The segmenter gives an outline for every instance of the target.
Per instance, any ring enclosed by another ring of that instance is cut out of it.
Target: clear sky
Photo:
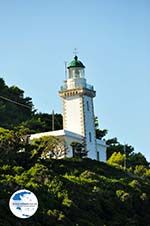
[[[94,104],[95,106],[95,113],[99,119],[101,128],[106,128],[109,132],[107,138],[117,137],[120,142],[127,143],[134,146],[136,152],[142,152],[150,162],[150,54],[150,0],[47,0],[0,0],[0,77],[3,77],[8,85],[17,85],[25,91],[25,95],[32,97],[35,107],[38,111],[51,113],[52,109],[59,114],[61,111],[61,102],[58,96],[58,91],[65,77],[64,68],[64,61],[70,61],[73,57],[73,49],[77,47],[79,59],[86,65],[86,77],[89,84],[93,84],[97,93]]]

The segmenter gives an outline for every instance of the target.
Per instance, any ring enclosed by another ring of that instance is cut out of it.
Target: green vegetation
[[[140,153],[135,153],[133,147],[129,145],[125,145],[126,153],[123,145],[115,138],[107,140],[108,148],[108,164],[85,158],[83,144],[72,143],[73,151],[75,158],[57,160],[60,155],[65,155],[67,151],[67,147],[64,148],[64,141],[54,137],[43,137],[39,139],[35,139],[32,144],[28,142],[28,133],[42,132],[50,130],[52,122],[52,115],[39,113],[34,110],[31,98],[24,97],[24,92],[17,87],[8,87],[5,83],[3,79],[0,79],[0,108],[0,209],[0,226],[150,226],[150,171],[149,164],[144,156]],[[15,191],[25,188],[31,190],[38,197],[39,207],[35,215],[28,219],[24,220],[15,217],[9,209],[9,198]],[[96,136],[100,138],[106,136],[107,130],[100,130],[98,124],[97,117],[95,121],[96,127]],[[62,129],[62,116],[59,114],[55,114],[55,129]],[[13,103],[3,98],[4,97],[23,104],[22,106]],[[56,159],[50,159],[55,156]]]
[[[26,97],[25,99],[24,95],[24,91],[20,89],[16,86],[7,87],[9,86],[7,86],[2,78],[0,78],[0,123],[1,127],[8,128],[13,128],[14,125],[17,125],[23,121],[25,121],[32,117],[33,112],[33,105],[31,99],[32,98]],[[16,104],[13,103],[16,102],[20,103],[20,105]],[[12,102],[7,100],[12,100]]]
[[[144,167],[148,167],[149,165],[149,164],[146,159],[144,155],[141,153],[140,152],[136,153],[134,152],[134,148],[130,145],[124,145],[118,142],[117,138],[113,138],[111,139],[106,141],[106,142],[108,146],[107,151],[107,155],[108,163],[113,165],[117,164],[118,165],[123,166],[126,161],[126,166],[127,168],[131,167],[134,168],[138,165],[143,165]]]
[[[7,226],[32,226],[81,226],[125,226],[135,225],[144,226],[148,226],[150,221],[150,170],[148,166],[138,165],[124,169],[122,165],[122,157],[121,153],[115,154],[109,164],[102,163],[94,160],[78,158],[55,160],[50,157],[46,158],[49,150],[54,151],[58,145],[62,142],[55,137],[45,137],[34,140],[33,144],[28,144],[24,135],[19,131],[14,131],[0,128],[0,133],[0,212],[0,226]],[[10,212],[8,204],[10,196],[16,191],[24,188],[28,189],[35,193],[39,201],[39,207],[37,213],[29,219],[25,220],[18,219]]]
[[[150,208],[149,204],[150,198],[150,176],[144,175],[144,177],[140,177],[132,173],[131,176],[129,173],[103,163],[88,159],[42,160],[39,159],[38,161],[24,167],[21,165],[9,165],[1,162],[0,171],[0,225],[11,226],[19,225],[22,226],[26,225],[31,226],[61,226],[73,226],[77,225],[82,226],[105,226],[103,225],[112,226],[129,226],[131,225],[148,226],[150,221]],[[34,192],[38,198],[39,202],[39,208],[36,214],[27,220],[21,220],[12,215],[8,206],[9,199],[12,193],[17,190],[23,188],[29,189]]]
[[[28,97],[24,97],[24,91],[17,87],[18,86],[14,86],[8,87],[5,83],[5,82],[1,77],[0,79],[0,126],[7,129],[14,129],[14,127],[20,127],[26,129],[28,128],[28,132],[33,133],[43,132],[50,131],[52,128],[52,114],[41,113],[37,113],[32,102],[32,98]],[[54,121],[54,129],[57,130],[62,129],[62,115],[60,114],[55,114]]]

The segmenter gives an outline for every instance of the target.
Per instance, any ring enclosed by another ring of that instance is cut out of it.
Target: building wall
[[[68,148],[67,157],[73,157],[73,153],[71,143],[72,145],[72,142],[82,143],[82,138],[78,138],[70,136],[66,136],[68,135],[64,136],[64,138],[66,142],[66,144]]]
[[[97,157],[97,160],[104,162],[106,162],[107,158],[107,156],[106,152],[107,146],[105,140],[97,140],[99,139],[96,140],[97,144],[97,154],[98,152],[97,156],[99,156],[99,160]]]
[[[37,139],[44,136],[55,136],[63,140],[64,139],[68,148],[67,157],[72,157],[72,150],[71,143],[74,142],[82,143],[83,139],[83,137],[77,134],[75,134],[69,131],[61,130],[57,130],[59,131],[42,132],[44,133],[31,134],[30,137],[30,141],[31,143],[33,139]],[[98,140],[97,138],[96,143],[96,149],[99,154],[99,160],[105,162],[106,162],[106,148],[107,148],[106,144],[104,140]],[[97,154],[90,151],[88,157],[94,159],[98,160],[97,158]]]
[[[81,135],[85,134],[84,133],[83,122],[83,116],[82,101],[82,97],[79,97],[79,95],[74,95],[76,96],[72,96],[66,97],[63,101],[63,108],[64,110],[63,115],[64,125],[64,129],[78,134]]]
[[[93,98],[89,96],[83,96],[83,100],[84,116],[84,123],[85,139],[86,148],[88,152],[88,157],[94,159],[96,158],[96,145],[95,130],[94,115],[93,102]]]

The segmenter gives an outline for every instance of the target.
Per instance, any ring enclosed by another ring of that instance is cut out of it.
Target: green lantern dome
[[[69,64],[67,68],[69,69],[70,68],[80,67],[81,68],[85,68],[85,67],[81,61],[79,61],[77,55],[76,57],[75,55],[74,60],[72,60]]]

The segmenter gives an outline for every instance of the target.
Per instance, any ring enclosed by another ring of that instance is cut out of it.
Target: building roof
[[[79,61],[77,56],[74,57],[74,58],[69,64],[67,68],[69,69],[70,68],[80,67],[81,68],[85,68],[85,67],[81,61]]]
[[[44,136],[59,136],[57,137],[65,136],[74,138],[79,139],[83,140],[81,139],[83,139],[83,136],[80,135],[70,131],[66,130],[54,130],[56,131],[42,132],[43,133],[30,134],[30,140],[37,139]]]

